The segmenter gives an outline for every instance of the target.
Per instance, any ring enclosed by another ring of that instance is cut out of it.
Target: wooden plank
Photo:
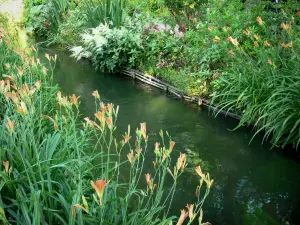
[[[137,70],[131,69],[129,70],[127,69],[123,71],[125,75],[136,78],[142,82],[146,83],[150,85],[158,88],[163,90],[167,90],[166,89],[177,97],[186,100],[184,101],[194,102],[198,104],[199,98],[192,97],[184,95],[183,95],[182,91],[175,87],[155,77],[149,76],[147,76],[141,72]],[[228,111],[224,110],[219,110],[219,108],[215,105],[211,105],[209,100],[205,99],[201,99],[202,105],[208,108],[214,112],[215,113],[217,112],[226,116],[239,120],[241,119],[241,116],[233,112]]]

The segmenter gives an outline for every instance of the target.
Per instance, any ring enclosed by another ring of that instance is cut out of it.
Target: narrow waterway
[[[127,130],[127,125],[131,124],[132,128],[138,127],[140,122],[147,122],[147,130],[151,144],[158,140],[160,129],[167,130],[176,143],[175,154],[186,152],[189,158],[189,167],[193,168],[198,165],[202,166],[203,170],[208,171],[215,180],[211,193],[204,207],[205,221],[210,221],[213,225],[226,224],[231,225],[235,224],[239,225],[296,224],[300,224],[300,177],[297,173],[300,169],[300,165],[296,157],[288,154],[288,150],[275,149],[271,150],[268,144],[261,145],[261,137],[256,137],[250,145],[251,130],[245,128],[234,132],[229,131],[237,125],[237,121],[228,118],[220,117],[215,118],[206,110],[182,102],[156,89],[123,77],[104,74],[95,71],[89,62],[84,60],[77,62],[69,57],[68,53],[61,51],[40,49],[41,58],[45,51],[59,55],[54,76],[55,82],[59,84],[64,94],[70,95],[74,93],[81,96],[81,113],[85,116],[92,116],[94,112],[94,100],[91,94],[94,90],[98,90],[104,102],[111,102],[121,107],[117,123],[119,135]],[[179,188],[175,196],[172,213],[180,214],[180,209],[193,202],[198,178],[191,169],[179,180]]]

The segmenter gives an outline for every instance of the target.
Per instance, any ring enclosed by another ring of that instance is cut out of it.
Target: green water
[[[127,125],[131,124],[132,128],[138,127],[140,122],[147,122],[147,130],[150,140],[150,146],[159,139],[159,129],[167,130],[176,142],[175,155],[185,151],[188,155],[190,169],[200,164],[205,171],[209,171],[215,182],[210,195],[204,207],[205,221],[210,221],[213,225],[224,224],[247,224],[251,225],[280,224],[300,224],[300,177],[297,173],[300,169],[300,165],[297,161],[297,156],[290,154],[288,149],[282,150],[274,149],[270,151],[270,146],[266,144],[261,145],[261,137],[256,137],[250,145],[251,130],[245,128],[234,132],[229,131],[237,125],[237,121],[222,116],[215,118],[206,110],[182,102],[156,89],[121,76],[107,75],[96,72],[88,61],[81,61],[77,62],[69,57],[67,53],[62,51],[42,50],[41,55],[46,51],[59,55],[54,77],[55,82],[59,84],[64,94],[70,95],[74,93],[81,96],[81,111],[83,115],[92,117],[94,113],[94,99],[91,94],[94,90],[98,90],[104,102],[111,102],[121,107],[117,123],[119,135],[127,130]],[[171,212],[179,216],[181,209],[188,203],[193,203],[195,188],[198,183],[198,178],[192,170],[188,170],[179,182],[179,186]]]

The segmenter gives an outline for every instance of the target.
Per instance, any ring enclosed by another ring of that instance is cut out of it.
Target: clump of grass
[[[83,2],[82,9],[85,14],[87,17],[87,27],[90,28],[94,28],[100,25],[101,24],[107,23],[111,23],[112,26],[118,28],[123,24],[125,8],[126,8],[126,1],[128,0],[106,0],[99,2],[100,1],[90,0],[84,0]]]
[[[201,168],[197,166],[196,171],[199,176],[199,185],[196,189],[196,199],[194,204],[187,205],[188,211],[182,209],[179,219],[168,214],[176,191],[177,181],[186,168],[187,155],[181,153],[176,162],[172,162],[171,154],[176,143],[171,140],[165,141],[165,134],[161,132],[162,144],[156,143],[153,153],[156,159],[151,170],[144,167],[145,156],[148,146],[148,139],[145,122],[135,133],[135,139],[131,136],[130,126],[121,141],[117,141],[114,135],[118,112],[118,108],[111,104],[103,104],[97,91],[93,92],[96,108],[95,119],[85,118],[85,123],[79,122],[79,96],[64,96],[52,82],[56,56],[45,55],[49,63],[49,72],[40,62],[35,53],[35,47],[19,50],[11,43],[4,27],[1,27],[0,57],[1,64],[0,71],[0,101],[1,105],[0,140],[0,161],[3,166],[0,171],[0,220],[2,224],[32,225],[36,224],[168,224],[177,220],[179,225],[189,218],[189,225],[197,218],[201,222],[203,217],[202,206],[210,191],[213,181],[208,174],[202,173]],[[173,184],[170,190],[165,190],[167,176],[171,176]],[[128,178],[120,178],[128,171]]]
[[[244,30],[245,38],[244,43],[239,43],[235,46],[231,46],[231,61],[220,79],[223,84],[217,90],[213,96],[221,108],[230,110],[236,109],[242,112],[242,117],[239,127],[250,124],[255,126],[256,132],[254,136],[260,132],[264,131],[264,139],[269,139],[276,146],[284,147],[289,144],[298,149],[300,138],[299,123],[300,125],[299,102],[300,93],[299,91],[300,81],[299,76],[300,70],[299,57],[299,43],[297,40],[297,27],[292,30],[293,18],[290,22],[281,24],[282,32],[282,40],[278,41],[276,37],[268,36],[261,38],[264,34],[258,34],[252,33],[248,30]],[[258,26],[267,29],[262,18],[257,16]],[[250,53],[248,43],[254,41],[254,47]],[[234,43],[237,39],[230,37],[227,41]]]

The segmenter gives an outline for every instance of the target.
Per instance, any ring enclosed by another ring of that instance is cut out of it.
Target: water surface
[[[222,116],[215,118],[206,110],[183,102],[156,89],[135,81],[119,76],[104,74],[95,71],[89,62],[84,60],[77,62],[69,57],[68,53],[61,51],[45,50],[59,55],[54,77],[64,93],[68,95],[75,94],[81,96],[81,112],[85,117],[94,115],[94,99],[91,94],[94,90],[98,90],[104,102],[112,102],[120,107],[120,111],[117,125],[119,134],[127,131],[127,125],[131,124],[132,128],[138,127],[140,122],[147,122],[147,130],[151,145],[159,139],[159,129],[167,130],[176,144],[174,155],[185,151],[189,157],[189,167],[202,166],[204,171],[209,171],[211,175],[216,181],[204,207],[205,219],[215,225],[221,224],[236,225],[295,224],[300,224],[300,178],[296,172],[300,170],[300,166],[295,157],[288,154],[288,150],[274,149],[270,151],[270,146],[266,144],[261,144],[261,137],[257,137],[249,144],[252,135],[251,130],[245,128],[234,132],[230,131],[237,125],[237,121]],[[198,178],[193,171],[187,171],[179,182],[179,186],[171,212],[179,215],[181,209],[188,203],[193,203],[195,188],[198,183]]]

